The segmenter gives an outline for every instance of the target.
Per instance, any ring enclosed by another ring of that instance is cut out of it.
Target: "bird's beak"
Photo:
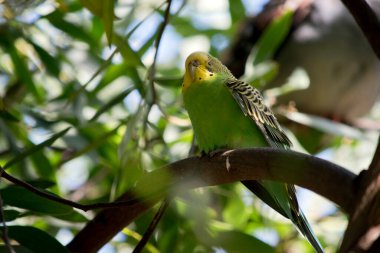
[[[188,68],[189,66],[189,72],[192,80],[196,79],[195,78],[195,72],[197,68],[198,68],[200,64],[199,65],[199,61],[195,60],[194,60],[190,62]]]

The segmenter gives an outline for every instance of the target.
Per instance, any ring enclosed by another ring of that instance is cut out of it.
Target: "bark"
[[[329,199],[341,207],[344,212],[351,213],[354,195],[353,188],[356,176],[343,168],[327,161],[308,155],[295,152],[265,148],[249,149],[230,150],[212,157],[193,157],[176,162],[147,174],[143,177],[133,191],[125,193],[119,200],[129,200],[137,197],[141,199],[130,206],[118,208],[105,209],[99,212],[97,216],[84,227],[67,247],[72,252],[96,252],[118,232],[168,194],[173,195],[192,188],[216,185],[247,180],[263,179],[284,182],[298,185],[311,190]]]

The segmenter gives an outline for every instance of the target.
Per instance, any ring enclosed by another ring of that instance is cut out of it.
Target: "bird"
[[[182,93],[184,106],[188,113],[194,132],[197,144],[202,153],[208,154],[224,148],[270,147],[290,150],[291,142],[281,127],[272,111],[265,103],[263,97],[258,90],[249,84],[234,77],[227,67],[216,58],[204,52],[194,52],[188,56],[185,62],[185,72],[182,85]],[[291,220],[312,245],[316,252],[320,253],[324,251],[298,204],[294,185],[264,180],[258,181],[251,180],[241,182],[271,207],[287,218]]]

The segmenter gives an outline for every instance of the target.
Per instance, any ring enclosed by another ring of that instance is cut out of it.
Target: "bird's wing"
[[[264,103],[263,98],[259,91],[247,83],[236,79],[230,79],[232,80],[227,80],[226,84],[235,99],[241,108],[244,114],[249,116],[256,124],[262,132],[270,146],[275,147],[283,148],[287,148],[291,146],[291,142],[281,128],[278,122],[273,113]]]
[[[226,82],[227,86],[244,113],[254,120],[254,121],[265,137],[269,145],[273,147],[283,148],[287,148],[291,146],[291,142],[281,128],[272,111],[264,104],[262,96],[258,90],[246,83],[237,79],[231,79]],[[257,191],[257,189],[248,187],[247,183],[242,182],[256,194],[267,203],[275,203],[271,206],[283,214],[287,214],[285,215],[292,220],[313,246],[317,253],[323,253],[324,251],[313,232],[307,220],[302,211],[299,207],[295,192],[294,185],[288,184],[283,184],[275,182],[267,182],[263,181],[258,183],[265,187],[259,189],[263,189],[266,191]],[[287,211],[291,211],[290,215]]]

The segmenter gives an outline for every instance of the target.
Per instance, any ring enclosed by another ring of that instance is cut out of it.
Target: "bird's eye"
[[[195,67],[198,67],[200,64],[198,60],[193,60],[195,61],[191,61],[189,64]]]

